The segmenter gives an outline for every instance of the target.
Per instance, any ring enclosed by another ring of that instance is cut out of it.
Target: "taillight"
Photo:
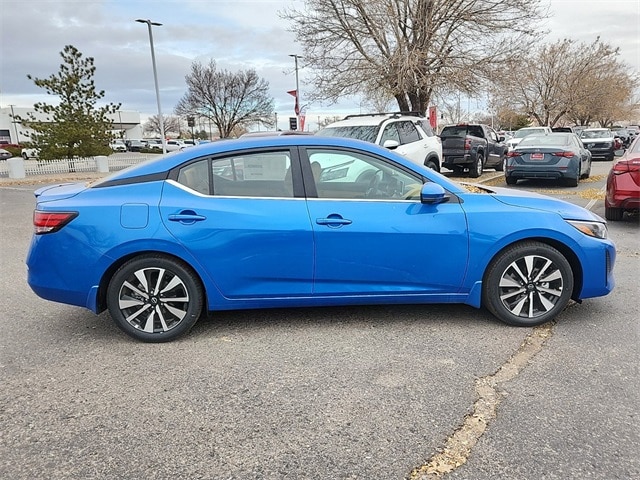
[[[507,154],[508,157],[518,157],[522,155],[521,152],[516,151],[512,150],[513,151],[509,151]]]
[[[467,139],[469,138],[465,139],[464,148],[466,150],[471,150],[471,139]]]
[[[640,159],[632,159],[634,160],[620,161],[613,166],[612,170],[614,174],[622,174],[632,172],[636,172],[640,171]]]
[[[53,233],[59,230],[66,225],[78,215],[78,212],[49,212],[36,210],[34,211],[33,220],[35,234]]]
[[[556,152],[551,155],[557,156],[570,158],[574,156],[573,152],[569,151],[564,151],[560,152]]]

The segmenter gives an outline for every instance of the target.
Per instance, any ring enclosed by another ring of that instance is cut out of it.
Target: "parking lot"
[[[436,478],[481,479],[640,479],[640,405],[638,285],[640,266],[639,224],[637,217],[609,223],[609,233],[617,245],[616,288],[611,295],[570,305],[555,323],[532,329],[508,327],[485,311],[461,305],[383,306],[222,312],[198,323],[189,335],[169,344],[140,344],[115,327],[107,313],[96,316],[86,310],[40,300],[27,286],[24,261],[32,231],[33,182],[0,182],[3,304],[0,370],[2,381],[0,419],[0,477],[10,479],[164,478],[205,479],[403,479]],[[611,162],[593,162],[592,178],[573,188],[542,181],[522,181],[515,187],[549,194],[586,207],[604,217],[602,189]],[[504,186],[504,178],[489,169],[482,177],[489,185]]]

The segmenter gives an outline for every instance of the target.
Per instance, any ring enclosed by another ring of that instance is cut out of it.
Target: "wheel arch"
[[[437,153],[435,152],[430,152],[426,157],[423,164],[428,167],[428,163],[431,162],[436,165],[436,172],[440,172],[441,168],[440,159]]]
[[[573,273],[574,283],[573,290],[571,296],[572,300],[578,298],[583,286],[583,269],[580,260],[573,250],[569,246],[562,242],[553,238],[536,236],[523,239],[519,239],[503,246],[493,254],[485,266],[482,279],[483,284],[486,280],[487,272],[492,261],[500,255],[507,249],[519,244],[533,241],[548,245],[556,249],[566,258],[570,265]]]
[[[197,268],[194,268],[189,262],[174,254],[159,250],[147,250],[129,253],[119,258],[110,265],[105,271],[100,281],[97,292],[96,305],[97,312],[101,312],[107,309],[107,292],[109,284],[114,275],[122,265],[137,257],[149,255],[157,255],[178,262],[184,267],[191,271],[200,284],[203,292],[203,306],[208,311],[208,291],[201,275]]]

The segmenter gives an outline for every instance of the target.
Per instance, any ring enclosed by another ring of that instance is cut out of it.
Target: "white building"
[[[0,108],[0,143],[21,144],[29,141],[28,133],[31,131],[19,122],[13,120],[15,117],[28,118],[28,112],[35,113],[37,119],[44,120],[44,116],[35,112],[32,108],[26,108],[14,106]],[[139,139],[143,137],[143,130],[140,121],[140,112],[120,110],[115,113],[108,116],[113,122],[113,133],[117,138],[132,139]]]

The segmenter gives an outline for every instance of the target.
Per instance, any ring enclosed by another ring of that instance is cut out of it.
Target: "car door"
[[[377,157],[347,150],[328,148],[308,148],[301,157],[319,165],[320,175],[315,183],[309,174],[305,177],[305,188],[309,193],[307,203],[314,235],[315,257],[313,295],[363,295],[385,297],[401,295],[438,295],[457,291],[462,283],[468,260],[468,240],[465,215],[455,196],[449,202],[436,205],[421,204],[419,194],[423,181],[421,176]]]
[[[504,152],[505,148],[503,143],[499,141],[499,138],[497,134],[494,130],[489,128],[485,128],[486,137],[488,140],[489,151],[487,159],[487,165],[498,165],[502,164],[503,160]]]
[[[427,147],[416,127],[411,121],[405,121],[401,120],[388,123],[381,134],[381,140],[377,143],[383,144],[385,139],[398,139],[400,145],[394,150],[398,153],[408,158],[416,164],[423,165],[426,158],[427,151]]]
[[[279,150],[268,150],[232,156],[200,159],[173,172],[174,180],[169,180],[163,192],[160,209],[164,224],[171,233],[197,260],[225,297],[232,299],[246,299],[300,296],[308,296],[311,292],[313,269],[313,235],[304,198],[294,195],[293,180],[299,170],[299,162],[289,149]]]

